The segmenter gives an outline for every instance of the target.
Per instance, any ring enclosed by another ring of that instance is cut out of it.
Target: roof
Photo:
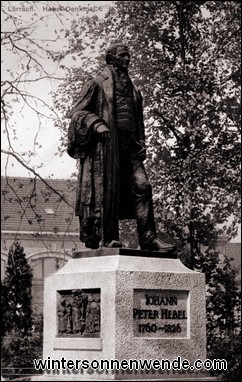
[[[37,178],[11,177],[1,177],[1,217],[2,231],[46,233],[79,233],[79,224],[78,219],[74,214],[76,181],[59,179],[45,179],[44,182]]]

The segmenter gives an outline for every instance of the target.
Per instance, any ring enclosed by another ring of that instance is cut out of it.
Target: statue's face
[[[130,55],[128,49],[124,47],[118,47],[116,51],[116,54],[114,59],[113,60],[113,66],[114,66],[121,70],[124,70],[128,68],[130,60]]]

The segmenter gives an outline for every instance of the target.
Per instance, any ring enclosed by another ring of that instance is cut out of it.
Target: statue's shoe
[[[115,240],[113,240],[110,242],[105,244],[105,247],[112,248],[120,248],[124,245],[119,241]]]
[[[159,238],[160,237],[155,237],[155,238],[147,243],[144,243],[140,245],[142,250],[143,249],[153,251],[165,250],[170,251],[175,249],[175,246],[172,244],[166,243]]]
[[[99,247],[99,240],[100,242],[99,238],[94,238],[96,239],[91,238],[93,239],[89,239],[85,241],[85,247],[91,249],[98,249]]]
[[[93,238],[91,239],[86,240],[85,244],[86,248],[95,249],[97,249],[103,246],[100,244],[100,240],[98,238],[94,239]],[[120,241],[114,240],[110,241],[112,242],[108,242],[104,244],[104,247],[109,248],[119,248],[123,247],[123,245]]]

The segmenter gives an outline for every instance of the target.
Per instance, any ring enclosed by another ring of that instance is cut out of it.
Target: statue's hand
[[[75,124],[77,122],[81,113],[79,112],[81,111],[79,111],[75,112],[72,116],[72,120]]]
[[[103,124],[100,124],[96,129],[97,140],[102,143],[107,143],[109,141],[111,136],[110,133],[109,129]]]

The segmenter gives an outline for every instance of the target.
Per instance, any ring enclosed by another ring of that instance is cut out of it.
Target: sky
[[[17,132],[17,139],[11,136],[11,143],[15,152],[19,153],[34,152],[34,155],[29,156],[25,155],[21,157],[26,160],[26,164],[38,172],[38,174],[44,178],[69,179],[77,170],[77,165],[76,161],[65,153],[61,157],[57,154],[61,136],[61,132],[54,125],[51,119],[47,118],[41,119],[41,125],[35,113],[26,107],[16,104],[14,107],[14,112],[9,121],[14,127]],[[22,19],[23,25],[31,23],[39,17],[43,17],[43,22],[37,23],[34,37],[37,42],[44,39],[49,40],[50,48],[57,50],[64,48],[67,42],[63,37],[52,43],[51,40],[55,40],[61,29],[68,29],[75,18],[81,16],[85,16],[91,11],[103,17],[107,8],[113,4],[113,1],[61,1],[61,10],[58,1],[51,1],[52,7],[56,7],[56,9],[49,9],[41,2],[36,2],[38,5],[37,9],[28,8],[27,1],[25,10],[23,9],[20,1],[3,1],[6,12],[10,15],[19,19]],[[56,90],[58,84],[62,80],[51,82],[48,78],[29,85],[27,90],[36,96],[42,99],[51,107],[53,103],[51,92]],[[15,159],[2,153],[1,164],[1,174],[10,176],[29,177],[34,175],[25,168]],[[11,52],[2,49],[2,64],[1,68],[2,80],[10,78],[9,69],[14,72],[18,64],[19,58]],[[47,55],[39,58],[43,65],[51,76],[60,78],[64,78],[65,73],[60,64],[47,59]],[[1,145],[2,149],[8,150],[8,142],[7,135],[4,131],[4,125],[2,125],[1,134]],[[5,21],[3,16],[2,30],[7,31],[11,30],[11,22]],[[74,64],[68,56],[64,60],[65,65],[69,66]],[[52,114],[48,108],[43,108],[42,112],[48,116]],[[240,242],[240,230],[238,235],[232,242]]]
[[[39,128],[39,121],[35,113],[28,108],[17,104],[14,107],[14,114],[9,121],[14,127],[17,132],[17,139],[12,136],[11,141],[15,152],[20,153],[31,151],[35,151],[35,155],[29,158],[25,155],[27,165],[34,168],[42,177],[49,178],[59,178],[68,179],[76,170],[76,161],[65,153],[62,156],[56,155],[61,137],[61,132],[57,129],[49,118],[43,118]],[[78,17],[87,15],[91,11],[99,15],[105,15],[105,11],[108,6],[112,5],[113,1],[62,1],[60,6],[57,1],[48,2],[56,9],[50,9],[40,2],[37,9],[33,9],[27,4],[24,10],[20,1],[9,2],[3,1],[6,11],[9,15],[23,19],[23,25],[31,23],[35,11],[39,17],[44,17],[43,22],[38,23],[33,38],[41,40],[45,39],[48,40],[55,39],[60,30],[69,28],[72,20]],[[51,81],[47,79],[28,85],[28,90],[34,95],[44,100],[48,105],[53,106],[53,101],[50,92],[56,90],[57,86],[60,81]],[[30,172],[27,170],[15,159],[2,154],[1,163],[1,174],[11,176],[32,176]],[[9,75],[9,67],[13,72],[18,64],[19,58],[10,52],[2,50],[2,64],[1,68],[2,78],[7,79]],[[42,56],[40,60],[47,71],[52,76],[64,78],[65,74],[59,63],[54,62]],[[53,44],[49,43],[51,48],[56,50],[61,49],[68,43],[63,37]],[[7,150],[9,145],[6,132],[4,134],[4,126],[2,126],[1,135],[1,148]],[[2,29],[8,31],[12,24],[8,21],[3,22]],[[47,108],[43,108],[42,112],[48,115],[52,114]],[[65,65],[68,65],[68,58],[65,59]],[[37,140],[38,145],[34,144]],[[42,162],[42,168],[39,167]]]

